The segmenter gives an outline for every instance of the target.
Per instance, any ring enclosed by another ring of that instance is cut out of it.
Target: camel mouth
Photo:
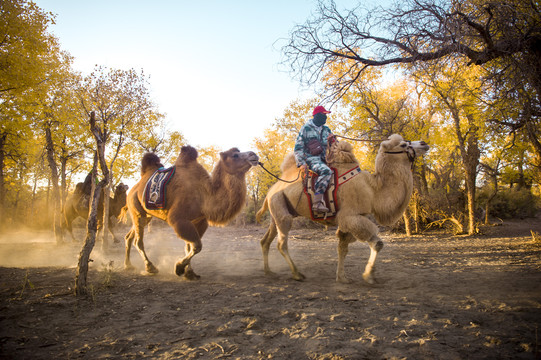
[[[422,141],[412,141],[411,143],[410,141],[410,146],[414,151],[417,155],[423,155],[429,151],[430,147],[426,142]]]
[[[259,157],[254,152],[250,151],[246,152],[241,155],[244,160],[252,166],[258,166],[259,164]]]
[[[250,156],[247,160],[250,164],[252,166],[258,166],[259,164],[259,157],[255,154],[252,155],[254,156]]]

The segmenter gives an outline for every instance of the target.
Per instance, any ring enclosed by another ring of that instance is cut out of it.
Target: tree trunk
[[[95,243],[97,231],[97,225],[98,207],[101,190],[107,185],[109,173],[105,159],[105,143],[103,134],[96,124],[95,117],[95,113],[91,111],[90,120],[90,129],[96,140],[96,146],[97,150],[94,155],[94,163],[92,173],[94,177],[97,173],[98,162],[104,177],[96,186],[92,180],[93,187],[91,203],[87,224],[87,233],[83,247],[80,254],[76,275],[76,282],[75,291],[76,295],[83,295],[87,294],[86,279],[87,281],[88,265],[89,259]]]
[[[67,163],[68,159],[65,155],[65,150],[63,150],[63,155],[61,159],[61,200],[62,208],[63,208],[67,198],[67,181],[66,177],[67,177],[66,171],[67,167]]]
[[[5,152],[4,148],[5,146],[5,142],[7,135],[2,133],[0,136],[0,233],[2,232],[5,225],[5,218],[4,214],[5,204],[5,185],[4,166],[5,166],[4,162]]]
[[[103,211],[103,219],[102,250],[106,251],[109,247],[109,241],[108,237],[109,233],[109,210],[111,181],[109,179],[105,179],[107,184],[104,188]]]
[[[408,214],[408,210],[406,210],[403,215],[403,219],[405,227],[406,234],[407,236],[411,236],[412,235],[411,228],[410,220]]]
[[[84,244],[79,255],[78,263],[75,280],[75,294],[78,296],[82,296],[88,294],[87,284],[88,264],[90,260],[90,255],[94,247],[97,233],[98,211],[98,206],[100,199],[101,191],[104,185],[104,179],[96,185],[94,181],[92,181],[92,189],[89,214],[87,222],[87,232]],[[97,169],[97,155],[95,155],[94,160],[93,174],[95,174]]]
[[[57,245],[63,243],[63,232],[61,226],[61,210],[60,197],[59,180],[57,166],[54,157],[54,148],[50,126],[46,125],[45,127],[46,143],[46,148],[48,164],[51,171],[51,178],[53,189],[53,226]]]

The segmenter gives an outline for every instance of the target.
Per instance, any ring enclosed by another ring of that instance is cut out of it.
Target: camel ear
[[[387,141],[382,142],[381,147],[385,149],[386,150],[388,150],[397,146],[403,140],[402,136],[401,136],[397,134],[394,134],[390,136]]]

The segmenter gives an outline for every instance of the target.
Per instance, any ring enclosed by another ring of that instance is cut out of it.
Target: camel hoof
[[[196,274],[195,273],[192,269],[189,269],[185,271],[184,276],[185,279],[191,281],[195,280],[199,280],[200,278],[200,276]]]
[[[376,282],[372,274],[363,274],[363,278],[365,282],[371,285],[375,284]]]
[[[265,275],[270,277],[274,277],[275,278],[279,276],[274,272],[269,270],[265,270]]]
[[[135,267],[133,265],[129,264],[125,264],[124,266],[124,270],[129,271],[135,271]]]
[[[336,282],[343,284],[351,284],[352,282],[351,280],[346,277],[337,277],[336,280]]]
[[[175,266],[175,274],[178,276],[182,276],[184,274],[185,270],[185,269],[187,265],[181,263],[177,263]]]
[[[306,278],[303,274],[299,273],[293,275],[293,279],[297,281],[304,281]]]
[[[147,273],[150,274],[155,274],[159,273],[159,270],[152,264],[148,264],[145,268]]]

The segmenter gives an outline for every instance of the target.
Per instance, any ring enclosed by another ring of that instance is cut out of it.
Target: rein
[[[333,134],[334,137],[342,138],[348,140],[362,142],[382,142],[386,140],[387,139],[381,139],[373,140],[367,139],[351,138],[339,135],[337,135]]]
[[[278,180],[287,183],[293,183],[297,181],[299,179],[301,171],[299,170],[297,178],[294,180],[290,181],[282,179],[275,175],[265,168],[261,162],[258,162],[258,165],[269,174]]]
[[[414,165],[414,163],[416,158],[415,151],[410,152],[406,150],[402,151],[386,151],[383,153],[390,154],[399,154],[406,153],[410,162],[411,162],[411,168],[413,171]]]

